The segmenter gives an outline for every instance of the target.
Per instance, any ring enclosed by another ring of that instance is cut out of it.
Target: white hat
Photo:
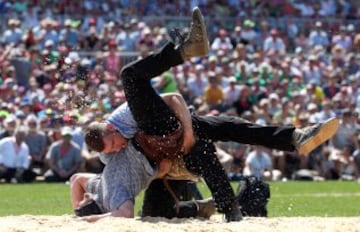
[[[62,128],[61,131],[61,135],[64,136],[68,135],[72,136],[73,131],[72,130],[70,127],[66,126]]]
[[[232,83],[236,83],[237,81],[237,80],[234,76],[230,76],[228,79],[229,82]]]
[[[51,39],[47,40],[46,39],[45,46],[46,47],[53,46],[54,44],[53,40],[49,40]]]
[[[71,63],[80,61],[80,57],[78,53],[73,51],[71,52],[70,52],[68,56],[65,59],[65,63],[67,64],[71,64]]]
[[[269,99],[272,99],[279,100],[279,97],[276,93],[272,93],[269,95]]]

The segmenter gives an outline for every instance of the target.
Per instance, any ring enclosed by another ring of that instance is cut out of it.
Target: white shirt
[[[249,168],[244,170],[244,174],[254,176],[260,179],[261,179],[265,170],[266,169],[270,169],[272,166],[271,160],[267,152],[261,151],[253,151],[248,154],[248,156],[246,160],[246,166]],[[260,152],[260,154],[257,153]]]
[[[23,142],[19,147],[15,142],[15,141],[14,137],[7,137],[0,140],[0,164],[3,164],[5,167],[10,168],[22,168],[26,169],[29,167],[30,161],[30,157],[29,150],[28,146]]]
[[[264,51],[266,52],[270,50],[274,50],[280,52],[280,53],[284,53],[286,49],[283,40],[280,38],[275,38],[275,40],[271,37],[267,37],[264,42]]]
[[[239,86],[235,86],[234,90],[229,87],[225,88],[224,91],[224,100],[226,105],[230,106],[238,99],[240,95],[241,89]]]
[[[200,80],[195,78],[196,77],[191,77],[190,79],[189,77],[187,84],[189,89],[194,96],[195,97],[199,97],[203,96],[205,87],[208,85],[208,82],[206,78],[201,77],[201,79]]]

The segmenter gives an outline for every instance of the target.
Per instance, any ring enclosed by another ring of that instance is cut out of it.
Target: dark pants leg
[[[295,129],[293,126],[284,126],[280,127],[276,126],[263,126],[248,122],[238,117],[228,116],[202,116],[192,115],[192,118],[194,130],[198,137],[203,138],[207,138],[214,142],[219,141],[230,141],[253,145],[261,145],[269,148],[287,151],[294,151],[295,148],[292,143],[292,136]]]
[[[219,212],[224,213],[230,212],[232,209],[235,197],[234,192],[229,182],[225,171],[223,167],[218,159],[216,155],[216,150],[214,145],[206,139],[200,138],[192,149],[190,153],[184,156],[186,167],[189,171],[194,173],[203,177],[212,194]]]
[[[155,217],[162,217],[171,218],[176,217],[183,218],[196,217],[197,213],[197,207],[195,203],[189,198],[189,191],[187,185],[187,181],[179,180],[168,180],[170,186],[181,202],[180,203],[180,207],[179,214],[176,214],[175,200],[165,186],[162,179],[156,179],[150,184],[148,188],[145,192],[143,203],[142,212],[142,217],[148,216]]]
[[[0,178],[4,178],[7,183],[10,183],[12,178],[14,178],[16,173],[16,169],[14,168],[7,168],[1,173],[0,174]]]
[[[174,49],[174,44],[168,43],[161,51],[127,65],[121,72],[121,76],[127,101],[134,118],[138,125],[139,129],[150,135],[166,135],[174,131],[178,128],[178,122],[173,112],[156,92],[152,87],[150,80],[155,77],[158,76],[172,67],[183,63],[180,53]]]

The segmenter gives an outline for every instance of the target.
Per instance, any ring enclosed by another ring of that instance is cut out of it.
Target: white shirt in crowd
[[[30,159],[29,148],[23,141],[19,147],[15,142],[15,141],[14,137],[7,137],[0,140],[0,164],[3,164],[5,167],[10,168],[22,168],[26,169],[29,167],[30,163]]]
[[[260,179],[262,179],[265,170],[271,170],[272,168],[272,163],[269,154],[262,150],[257,150],[255,149],[248,154],[245,164],[246,164],[246,168],[244,170],[244,174],[247,175],[254,176]]]

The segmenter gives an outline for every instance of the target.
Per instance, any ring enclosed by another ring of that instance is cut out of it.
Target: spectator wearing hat
[[[237,44],[244,43],[246,42],[242,39],[241,34],[242,29],[240,25],[236,25],[238,26],[235,26],[234,31],[231,33],[230,40],[233,48],[236,48]]]
[[[134,39],[134,38],[130,36],[131,28],[130,24],[129,23],[125,23],[120,29],[119,33],[117,35],[115,40],[117,44],[121,45],[123,51],[134,51],[135,49],[135,45],[138,38]],[[166,29],[167,28],[161,28],[161,34],[160,32],[161,39],[162,41],[162,38],[167,36]]]
[[[58,141],[53,142],[50,146],[46,156],[47,161],[49,166],[49,170],[44,174],[46,182],[61,182],[68,181],[71,175],[77,172],[81,166],[82,160],[81,152],[79,147],[76,143],[72,141],[72,134],[73,132],[71,128],[66,126],[61,129],[61,134],[62,138]]]
[[[205,76],[204,73],[204,69],[203,65],[199,64],[198,63],[195,67],[193,75],[188,79],[187,84],[189,91],[189,97],[191,100],[192,101],[197,98],[202,98],[202,97],[204,94],[205,87],[208,85],[208,80]]]
[[[6,182],[29,182],[34,180],[37,175],[29,170],[30,160],[31,158],[29,153],[29,149],[27,145],[24,141],[26,134],[26,129],[23,127],[19,127],[15,129],[13,136],[0,139],[0,179],[4,178]]]
[[[145,24],[144,22],[139,22],[137,18],[132,18],[129,23],[129,27],[128,31],[129,37],[133,42],[133,46],[136,46],[137,41],[140,40],[141,34],[142,33],[140,33]]]
[[[92,27],[91,27],[83,40],[80,41],[80,47],[85,50],[88,51],[95,51],[100,49],[101,43],[99,35],[97,33],[96,28]]]
[[[333,36],[331,41],[332,47],[339,46],[343,49],[348,52],[352,47],[352,39],[350,35],[348,35],[345,25],[341,25],[339,29],[339,33],[334,35]]]
[[[12,136],[17,126],[17,120],[15,115],[10,114],[5,118],[3,122],[3,126],[4,130],[0,133],[0,139]]]
[[[8,26],[7,30],[5,30],[2,36],[2,41],[7,44],[12,44],[10,43],[17,44],[21,41],[23,36],[23,32],[19,27],[21,23],[20,20],[14,18],[10,18],[8,21]]]
[[[49,18],[45,18],[40,22],[41,28],[35,40],[40,42],[41,49],[45,47],[45,42],[49,40],[52,41],[53,41],[55,47],[57,47],[59,40],[59,35],[57,31],[55,30],[54,29],[55,21]]]
[[[324,48],[328,48],[329,44],[330,46],[329,37],[327,33],[323,28],[322,22],[321,21],[317,21],[314,28],[309,34],[309,44],[311,47],[315,47],[316,45],[320,45],[324,47]]]
[[[257,44],[257,39],[259,36],[257,32],[255,30],[255,23],[251,20],[247,19],[243,22],[243,26],[241,30],[241,37],[244,44],[245,44],[248,51],[254,51],[258,50],[258,48],[262,46],[262,43],[259,47],[259,44]]]
[[[234,102],[239,98],[241,89],[237,82],[236,78],[234,76],[230,76],[228,80],[229,80],[229,86],[224,89],[223,91],[224,97],[224,108],[227,109],[231,108]]]
[[[227,31],[223,28],[221,28],[218,33],[218,34],[215,38],[211,44],[211,49],[214,51],[218,51],[216,50],[222,49],[228,51],[232,50],[233,48],[233,44],[232,46],[231,40],[229,36]]]
[[[287,97],[283,97],[281,100],[281,109],[276,112],[275,113],[273,117],[273,123],[277,124],[290,125],[293,123],[293,119],[295,115],[295,113],[293,109],[292,103]]]
[[[111,75],[113,75],[117,76],[121,69],[122,65],[121,60],[118,53],[118,45],[117,45],[115,40],[112,39],[108,41],[108,51],[104,54],[103,58],[105,71],[107,71],[111,73]]]
[[[72,27],[72,23],[70,19],[66,19],[64,23],[65,28],[61,30],[59,38],[60,40],[65,42],[65,45],[73,50],[74,50],[77,48],[79,41],[79,31]]]
[[[322,74],[323,74],[321,69],[319,66],[317,58],[315,55],[311,55],[308,57],[308,61],[307,64],[303,66],[302,71],[304,76],[304,80],[305,84],[310,84],[308,83],[313,82],[317,85],[321,85]]]
[[[204,90],[204,101],[208,106],[210,111],[214,109],[219,110],[221,109],[224,101],[224,95],[218,79],[216,73],[212,72],[208,72],[208,85]]]
[[[265,39],[263,46],[263,51],[268,54],[269,52],[273,52],[276,54],[285,54],[286,50],[286,47],[284,42],[282,38],[280,37],[279,32],[277,29],[271,29],[270,32],[270,36]]]
[[[25,143],[28,145],[29,149],[29,153],[31,157],[31,162],[30,167],[31,169],[35,168],[39,168],[40,172],[40,174],[43,174],[45,170],[45,157],[48,146],[47,136],[46,136],[44,132],[39,130],[39,125],[37,117],[33,115],[27,115],[24,125],[28,128],[28,131],[25,137]]]
[[[150,50],[154,49],[155,43],[153,35],[151,30],[150,27],[146,26],[142,29],[141,28],[141,33],[139,38],[136,42],[136,47],[138,50],[141,46],[145,46]]]

